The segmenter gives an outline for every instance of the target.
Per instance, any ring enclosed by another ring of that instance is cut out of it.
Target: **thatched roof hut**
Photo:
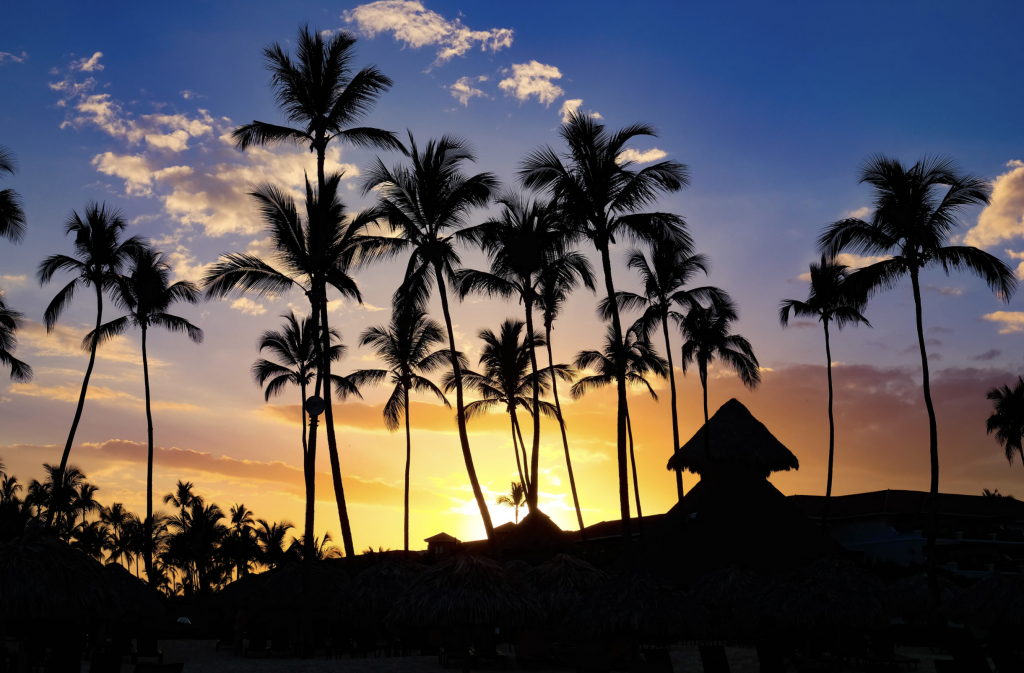
[[[385,620],[391,626],[432,627],[441,628],[483,626],[514,627],[543,618],[543,613],[538,603],[530,594],[525,585],[502,565],[485,557],[468,554],[460,554],[441,561],[420,574],[400,598]]]
[[[799,461],[781,442],[736,399],[731,399],[722,406],[697,433],[672,456],[668,463],[668,470],[685,470],[704,476],[709,468],[750,468],[766,477],[773,472],[799,469]],[[710,429],[711,460],[705,455],[705,433]]]
[[[312,564],[309,570],[309,598],[302,596],[304,564],[300,563],[287,566],[270,575],[253,596],[253,607],[263,611],[289,611],[326,610],[331,601],[350,580],[348,576],[342,571],[318,562]]]
[[[533,570],[533,566],[525,561],[517,559],[504,562],[505,567],[512,575],[521,580],[523,580],[527,573]]]
[[[986,627],[1000,626],[1011,621],[1024,623],[1024,579],[1020,576],[1007,576],[1000,574],[993,574],[968,588],[948,604],[944,604],[946,613],[955,620],[970,624]]]
[[[382,622],[386,615],[397,602],[400,596],[409,588],[416,576],[422,569],[409,563],[385,558],[362,572],[351,582],[344,586],[330,603],[330,609],[337,617],[347,622],[376,625]]]
[[[633,571],[618,575],[598,585],[578,601],[569,611],[564,620],[565,630],[583,641],[607,637],[624,637],[635,643],[669,642],[685,635],[698,635],[707,614],[672,585],[657,577],[640,571]]]
[[[117,563],[111,563],[104,566],[103,570],[109,584],[117,597],[122,617],[135,620],[148,620],[153,621],[161,619],[165,613],[164,601],[159,592],[148,584],[135,576],[123,566]]]
[[[269,570],[262,573],[250,573],[236,579],[226,585],[215,594],[214,601],[221,607],[234,611],[248,606],[264,585],[276,571]]]
[[[552,520],[549,516],[537,509],[525,515],[520,522],[507,528],[496,535],[503,554],[507,558],[523,560],[535,564],[546,560],[569,549],[569,538]]]
[[[705,574],[694,585],[689,595],[690,600],[711,611],[724,612],[735,610],[750,601],[760,587],[760,583],[755,573],[735,565],[731,565],[725,568]]]
[[[560,554],[552,559],[534,568],[523,579],[532,591],[550,620],[561,619],[583,596],[609,580],[608,574],[574,555]]]
[[[120,606],[101,563],[55,538],[32,532],[0,545],[0,616],[5,620],[20,622],[31,620],[55,620],[81,622],[104,620],[116,615]]]
[[[922,572],[895,582],[890,586],[892,606],[895,614],[909,621],[926,617],[930,611],[930,601],[927,574]],[[941,604],[948,607],[955,601],[962,591],[958,586],[948,579],[940,576],[939,580]]]

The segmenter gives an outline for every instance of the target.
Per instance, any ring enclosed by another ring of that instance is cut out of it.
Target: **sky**
[[[107,3],[101,13],[87,2],[14,3],[0,26],[0,142],[17,156],[20,170],[0,183],[22,194],[29,232],[20,246],[0,240],[0,285],[9,304],[27,314],[16,355],[36,368],[34,381],[21,385],[0,377],[0,456],[23,483],[42,476],[41,463],[59,463],[87,360],[77,345],[95,317],[95,299],[81,293],[50,335],[41,324],[44,308],[66,278],[39,287],[35,269],[47,254],[72,252],[62,226],[70,213],[98,200],[123,210],[130,229],[168,254],[175,279],[196,280],[223,252],[267,252],[266,236],[246,191],[253,182],[271,181],[298,195],[305,171],[315,172],[315,158],[300,146],[236,151],[227,138],[233,128],[254,119],[281,123],[260,52],[274,41],[291,50],[298,26],[357,34],[357,65],[376,64],[395,84],[368,116],[366,124],[425,139],[455,132],[471,141],[478,159],[472,167],[513,183],[518,162],[534,147],[560,147],[557,132],[567,109],[593,114],[612,129],[643,120],[660,129],[657,137],[636,140],[629,157],[641,165],[667,157],[690,167],[692,186],[660,200],[658,208],[684,216],[699,249],[714,262],[708,281],[732,293],[741,311],[736,331],[750,339],[763,369],[760,389],[748,392],[730,372],[713,368],[708,389],[712,409],[736,396],[797,456],[801,470],[771,477],[783,493],[824,493],[828,433],[824,343],[820,325],[799,321],[783,331],[777,319],[780,299],[806,297],[806,274],[821,227],[840,218],[870,214],[870,191],[857,183],[858,166],[878,152],[912,163],[927,154],[946,154],[993,184],[992,204],[965,212],[957,240],[984,248],[1024,273],[1024,146],[1019,114],[1024,105],[1017,45],[1024,5],[994,1],[966,8],[954,2],[766,3],[642,3],[626,14],[619,3],[477,3],[384,1],[365,4],[328,2]],[[302,522],[299,392],[291,389],[268,405],[249,374],[260,332],[280,327],[283,313],[303,310],[304,296],[236,298],[177,309],[206,332],[201,346],[175,334],[150,334],[158,495],[184,479],[224,509],[242,502],[262,518]],[[942,491],[975,494],[986,488],[1024,496],[1024,473],[983,430],[990,407],[984,393],[1023,374],[1024,294],[1003,303],[977,278],[931,271],[924,275],[923,309],[937,411]],[[865,313],[873,325],[833,334],[837,432],[835,493],[928,488],[928,434],[910,288],[905,284],[873,300]],[[98,499],[144,512],[146,436],[139,334],[130,332],[101,348],[72,458],[100,488]],[[380,412],[390,390],[379,388],[335,408],[341,463],[357,549],[401,546],[404,437],[385,430]],[[466,477],[451,412],[424,398],[413,403],[412,543],[444,530],[464,540],[482,537],[483,529]],[[617,518],[613,390],[565,404],[573,462],[586,524]],[[658,380],[658,402],[639,390],[630,394],[643,513],[665,512],[676,501],[674,478],[664,467],[672,448],[667,382]],[[350,347],[341,372],[379,365],[357,339],[366,327],[384,323],[403,265],[393,261],[358,271],[364,304],[334,300],[330,317]],[[498,413],[470,423],[470,439],[485,495],[492,503],[516,477],[507,417]],[[585,290],[574,295],[552,334],[555,360],[568,363],[582,349],[599,347],[604,330],[594,311],[596,297]],[[576,527],[560,435],[550,422],[542,424],[542,507],[564,528]],[[518,303],[472,298],[451,308],[459,345],[475,364],[481,345],[475,333],[523,313]],[[358,188],[360,174],[379,153],[336,145],[328,152],[328,170],[343,170],[345,203],[353,211],[373,204]],[[677,371],[681,439],[691,437],[702,421],[699,379]],[[317,531],[340,537],[325,450],[318,456]],[[640,290],[620,244],[612,250],[616,288]],[[494,523],[512,520],[513,511],[492,504]],[[480,253],[464,251],[466,266],[484,268]],[[393,166],[401,156],[384,152],[380,159]]]

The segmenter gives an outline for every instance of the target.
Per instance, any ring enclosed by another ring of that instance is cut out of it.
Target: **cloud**
[[[1001,350],[993,348],[979,354],[969,357],[970,360],[975,361],[990,361],[995,359],[1002,354]]]
[[[958,287],[944,286],[926,285],[924,289],[947,296],[959,296],[963,295],[964,291],[963,289]]]
[[[3,281],[7,286],[14,285],[19,285],[24,284],[27,280],[27,275],[23,274],[17,275],[13,275],[5,274],[0,276],[0,281]]]
[[[1024,312],[997,311],[983,316],[983,320],[1000,323],[1001,327],[998,334],[1007,334],[1016,333],[1024,331]]]
[[[77,404],[82,389],[78,385],[55,386],[46,387],[35,383],[17,383],[11,385],[9,391],[15,394]],[[106,402],[138,409],[144,408],[144,400],[134,395],[107,387],[90,384],[88,391],[88,401],[93,402]],[[155,400],[150,403],[153,410],[166,410],[193,411],[198,408],[191,404],[160,400]]]
[[[0,66],[1,66],[8,62],[20,64],[25,62],[28,58],[28,54],[23,51],[20,56],[7,52],[0,52]]]
[[[552,83],[551,79],[559,79],[563,77],[557,67],[540,63],[532,59],[529,63],[512,64],[512,75],[498,83],[499,87],[509,95],[513,96],[520,101],[526,101],[532,96],[536,96],[539,102],[548,106],[564,93],[563,89]],[[505,69],[504,74],[509,73]]]
[[[981,247],[989,247],[1002,241],[1015,239],[1024,236],[1024,161],[1014,160],[1005,164],[1010,170],[998,176],[993,183],[991,201],[979,214],[977,224],[964,235],[963,244]]]
[[[915,342],[901,351],[901,354],[905,355],[912,354],[918,354],[920,351],[920,345]],[[936,338],[925,338],[925,344],[926,348],[937,348],[942,346],[943,342]],[[930,353],[928,357],[932,357]]]
[[[83,58],[72,62],[69,67],[71,71],[82,72],[92,72],[104,70],[105,66],[99,63],[99,59],[103,56],[102,52],[95,52],[90,58]]]
[[[955,330],[941,326],[932,326],[927,329],[927,333],[932,334],[952,334]]]
[[[82,340],[91,328],[74,328],[58,323],[48,335],[43,324],[27,319],[18,334],[21,346],[31,350],[38,357],[69,357],[88,358],[88,353],[81,348]],[[127,336],[117,336],[104,343],[97,351],[97,359],[134,364],[141,364],[141,353]],[[167,363],[150,356],[149,363],[151,367],[163,366]]]
[[[471,98],[476,97],[489,98],[485,92],[480,89],[473,87],[473,84],[487,81],[490,78],[486,75],[482,75],[478,77],[463,77],[458,80],[447,88],[453,97],[457,99],[463,105],[468,107],[468,103]]]
[[[865,206],[854,210],[843,212],[842,219],[848,219],[852,218],[857,219],[863,219],[873,212],[871,208],[867,206]]]
[[[248,315],[257,316],[265,314],[267,310],[264,306],[246,297],[242,297],[235,300],[230,304],[230,308],[240,311],[244,315]]]
[[[189,100],[196,99],[207,98],[207,96],[194,92],[190,90],[184,90],[179,93],[184,99]]]
[[[583,99],[571,99],[564,101],[559,111],[563,123],[568,123],[573,113],[580,109]],[[592,111],[588,111],[587,114],[594,119],[601,119],[603,118],[598,112]]]
[[[885,260],[891,259],[890,255],[874,256],[865,256],[849,253],[842,253],[836,256],[836,261],[853,269],[860,269]]]
[[[413,48],[434,45],[439,46],[434,66],[442,65],[455,56],[461,56],[479,43],[481,51],[496,52],[513,44],[513,30],[504,28],[481,31],[475,31],[462,24],[460,19],[449,21],[435,12],[425,9],[422,3],[410,0],[380,0],[345,11],[341,16],[349,24],[354,23],[358,32],[372,39],[379,34],[389,32],[393,33],[395,40]]]
[[[653,148],[643,152],[630,148],[620,153],[616,159],[617,164],[629,163],[640,164],[650,163],[661,159],[668,155],[667,153],[657,148]]]

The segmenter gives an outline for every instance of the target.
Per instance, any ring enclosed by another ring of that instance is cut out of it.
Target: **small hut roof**
[[[635,640],[656,641],[674,640],[685,634],[695,635],[707,618],[706,613],[672,585],[650,574],[634,571],[618,575],[597,586],[578,601],[569,611],[564,621],[565,629],[579,638],[588,639],[610,636],[628,636]]]
[[[59,620],[84,621],[107,618],[117,613],[118,601],[101,564],[84,553],[55,538],[32,532],[0,545],[0,617],[9,620]]]
[[[302,585],[303,563],[289,565],[271,575],[254,594],[254,602],[257,607],[264,610],[288,610],[325,609],[331,601],[350,580],[347,574],[340,570],[327,567],[323,562],[312,563],[310,570],[310,602],[306,602],[302,594]]]
[[[240,608],[257,595],[264,585],[276,571],[269,570],[262,573],[249,573],[232,581],[219,590],[215,596],[216,602],[232,609]]]
[[[545,612],[552,618],[559,615],[563,615],[579,601],[581,597],[610,579],[606,573],[583,560],[567,554],[558,554],[552,559],[534,568],[527,573],[524,580],[533,591]]]
[[[424,541],[429,543],[432,542],[459,542],[458,539],[446,533],[442,532],[430,537],[425,539]]]
[[[351,582],[342,588],[331,602],[331,610],[344,620],[380,623],[397,602],[399,598],[409,587],[420,570],[412,564],[385,558],[362,572]]]
[[[122,615],[137,618],[153,620],[160,619],[165,613],[164,603],[160,594],[148,584],[135,576],[119,563],[111,563],[104,566],[103,570],[107,580],[118,599]]]
[[[711,572],[701,577],[694,585],[689,595],[690,599],[699,605],[711,610],[730,610],[738,608],[750,600],[760,586],[756,575],[750,571],[735,565],[731,565],[725,568]]]
[[[469,554],[460,554],[441,561],[420,574],[387,616],[386,621],[389,625],[436,627],[470,626],[475,625],[512,627],[539,619],[544,615],[538,603],[529,593],[525,585],[502,565],[485,557]]]
[[[719,408],[704,426],[669,459],[668,466],[670,470],[686,469],[699,475],[709,465],[705,452],[704,434],[709,427],[711,432],[710,440],[713,465],[728,464],[754,466],[766,475],[774,472],[800,469],[798,460],[781,442],[736,399],[731,399]]]

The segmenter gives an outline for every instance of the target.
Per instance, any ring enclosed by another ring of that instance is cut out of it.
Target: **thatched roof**
[[[602,584],[608,581],[609,577],[606,573],[583,560],[567,554],[558,554],[552,559],[532,569],[524,579],[551,620],[563,615],[577,603],[581,597]]]
[[[420,574],[387,616],[386,623],[395,626],[431,627],[457,627],[478,625],[512,627],[541,619],[543,614],[538,603],[530,594],[525,585],[502,565],[485,557],[468,554],[460,554],[441,561]]]
[[[276,571],[270,570],[261,573],[249,573],[227,584],[215,594],[214,599],[216,603],[232,610],[236,610],[243,607],[247,607],[250,601],[257,595],[264,585]]]
[[[569,549],[569,538],[546,514],[539,510],[535,510],[522,518],[518,525],[514,525],[497,535],[503,553],[506,557],[518,559],[533,563],[539,563]]]
[[[781,442],[736,399],[730,399],[709,420],[707,426],[702,426],[693,437],[680,448],[668,461],[668,470],[686,469],[700,475],[710,465],[750,466],[766,476],[773,472],[799,469],[799,461]],[[704,435],[709,427],[712,459],[709,463],[705,454],[705,442]]]
[[[135,576],[123,566],[118,563],[111,563],[104,566],[103,570],[109,583],[117,598],[121,609],[122,616],[136,619],[155,620],[162,618],[165,612],[164,603],[161,595],[150,585]]]
[[[327,567],[324,563],[313,563],[310,569],[310,596],[308,602],[302,595],[302,586],[303,562],[287,566],[271,575],[255,593],[253,600],[254,606],[262,610],[317,610],[326,609],[329,603],[350,580],[342,570]]]
[[[625,636],[640,642],[659,642],[675,640],[682,636],[697,634],[708,615],[672,585],[652,575],[637,570],[618,575],[598,585],[578,601],[567,614],[563,624],[568,632],[581,639],[590,639],[612,636]]]
[[[525,561],[517,559],[513,559],[504,563],[505,567],[512,575],[521,580],[523,580],[526,574],[533,570],[533,566]]]
[[[341,589],[330,604],[331,610],[341,619],[352,622],[380,623],[402,595],[409,588],[416,575],[423,570],[409,563],[385,558],[359,574],[356,578]]]
[[[760,586],[757,576],[752,572],[736,565],[732,565],[720,570],[714,571],[703,576],[696,582],[689,595],[690,600],[710,610],[733,610],[743,605],[753,597]]]
[[[894,613],[906,619],[913,619],[927,616],[930,609],[930,601],[927,577],[927,573],[919,573],[894,582],[890,587]],[[955,601],[962,591],[958,586],[948,579],[940,576],[939,578],[941,604],[948,607]]]
[[[954,620],[985,627],[991,627],[1011,622],[1023,622],[1024,613],[1024,579],[1020,576],[1007,576],[1000,574],[994,574],[968,588],[948,604],[944,604],[945,610]]]
[[[54,620],[89,621],[106,619],[117,614],[118,601],[102,565],[92,558],[57,539],[37,533],[27,533],[21,537],[0,545],[0,617],[7,620]]]

